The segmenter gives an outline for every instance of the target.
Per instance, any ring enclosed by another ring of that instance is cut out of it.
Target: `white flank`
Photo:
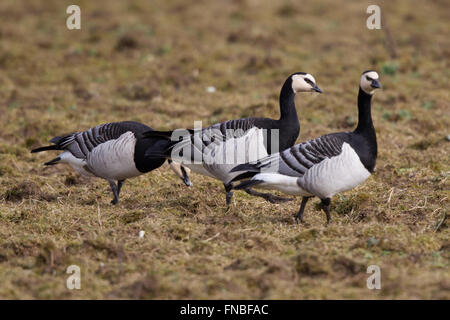
[[[138,176],[143,173],[138,171],[135,165],[134,158],[136,139],[134,134],[130,131],[123,134],[117,139],[107,141],[94,148],[89,154],[86,161],[90,170],[97,176],[109,180],[122,180]]]
[[[237,138],[230,138],[223,142],[217,139],[206,147],[204,148],[203,153],[200,149],[203,143],[196,135],[194,144],[189,140],[181,142],[172,150],[172,159],[183,164],[194,172],[220,180],[226,184],[241,173],[237,172],[230,173],[229,171],[237,165],[249,162],[253,162],[268,155],[264,145],[264,129],[252,128],[246,132],[237,129],[234,133]],[[194,146],[194,154],[197,162],[191,162],[191,146]],[[179,156],[181,150],[183,150],[183,155]]]
[[[311,196],[313,195],[323,199],[331,197],[340,192],[351,190],[363,182],[370,176],[370,172],[364,167],[354,149],[348,144],[344,142],[341,154],[332,158],[328,158],[313,166],[301,177],[296,177],[284,175],[277,173],[260,173],[254,176],[251,180],[260,180],[264,182],[257,185],[254,188],[278,190],[287,194],[292,195]]]
[[[229,139],[222,143],[216,144],[204,151],[204,161],[203,166],[211,175],[225,183],[229,183],[234,177],[238,176],[242,172],[234,172],[230,173],[230,170],[239,164],[250,162],[254,162],[259,159],[266,157],[268,154],[264,144],[263,130],[254,127],[249,130],[243,135],[237,138]]]
[[[354,150],[348,143],[344,143],[342,147],[342,151],[340,155],[330,158],[328,158],[310,168],[298,181],[299,185],[306,190],[322,199],[331,197],[337,193],[353,189],[354,188],[366,180],[370,175],[370,173],[361,162],[357,154]]]

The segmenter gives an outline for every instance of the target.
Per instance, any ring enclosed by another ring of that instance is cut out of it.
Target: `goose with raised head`
[[[114,196],[111,204],[117,204],[122,186],[125,180],[151,171],[159,167],[166,161],[166,157],[154,158],[145,157],[146,150],[164,150],[169,143],[160,139],[142,139],[142,133],[153,129],[141,123],[132,121],[125,121],[104,124],[89,129],[83,132],[75,132],[67,135],[54,137],[50,141],[52,145],[37,148],[30,151],[34,153],[51,150],[62,150],[58,157],[45,163],[45,165],[55,165],[59,163],[69,164],[76,172],[84,176],[99,177],[108,181]],[[169,164],[172,169],[183,181],[188,186],[192,186],[188,174],[190,170],[169,159]]]
[[[361,75],[358,97],[358,124],[354,132],[342,132],[325,135],[293,146],[283,151],[259,160],[255,164],[250,163],[242,164],[235,167],[230,171],[241,174],[233,180],[251,179],[240,183],[233,189],[245,189],[249,187],[255,187],[263,189],[277,190],[292,195],[299,195],[303,197],[299,211],[295,216],[297,220],[302,221],[304,209],[309,198],[316,196],[320,198],[322,207],[326,215],[327,223],[331,220],[330,212],[331,204],[331,199],[334,195],[354,188],[365,181],[374,170],[377,156],[377,142],[371,114],[371,100],[375,90],[381,88],[377,71],[368,70]]]
[[[159,137],[170,141],[169,148],[162,154],[149,150],[146,155],[157,157],[163,156],[175,159],[193,171],[222,181],[226,192],[226,204],[231,204],[233,186],[232,181],[235,175],[229,171],[238,164],[247,162],[249,158],[256,160],[278,151],[286,149],[294,144],[299,134],[300,126],[294,99],[297,92],[322,92],[312,75],[304,72],[297,72],[287,78],[281,90],[279,99],[280,107],[280,119],[275,119],[254,117],[231,120],[220,123],[198,130],[152,131],[147,132],[143,135],[152,139]],[[244,188],[247,193],[261,197],[271,202],[280,202],[289,200],[269,194],[256,192],[250,188]]]

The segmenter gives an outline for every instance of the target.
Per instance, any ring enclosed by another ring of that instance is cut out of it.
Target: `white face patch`
[[[292,76],[292,88],[294,92],[294,93],[301,92],[309,92],[313,91],[313,88],[316,83],[316,82],[313,76],[309,74],[304,74],[306,75],[300,74],[296,74]],[[307,81],[311,81],[312,85]]]
[[[372,95],[376,89],[371,86],[372,82],[372,80],[377,80],[380,78],[379,77],[378,73],[374,71],[363,73],[360,80],[360,86],[365,93]]]

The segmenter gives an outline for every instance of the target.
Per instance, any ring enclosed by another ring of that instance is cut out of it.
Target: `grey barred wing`
[[[220,131],[225,135],[227,130],[232,130],[237,131],[236,134],[239,134],[239,132],[244,132],[254,127],[255,118],[242,118],[244,119],[239,119],[231,120],[218,124],[219,127],[220,125]],[[240,136],[235,136],[238,137]]]
[[[55,143],[61,149],[68,150],[76,157],[81,159],[86,158],[89,153],[96,147],[110,140],[118,139],[123,133],[130,131],[136,133],[151,130],[151,128],[138,122],[127,121],[123,122],[107,123],[89,129],[83,132],[76,132],[65,136],[53,138],[50,142]]]
[[[338,134],[331,134],[296,145],[283,151],[260,160],[257,165],[260,169],[260,172],[276,172],[288,176],[301,177],[312,167],[318,164],[327,158],[331,158],[339,155],[342,151],[342,146],[345,141],[345,136]]]
[[[216,140],[221,140],[219,142],[224,142],[230,139],[234,139],[243,137],[250,129],[254,127],[254,118],[245,118],[243,119],[230,120],[225,122],[219,123],[204,129],[203,133],[205,140],[210,143]]]
[[[189,144],[192,149],[191,155],[198,152],[208,147],[211,148],[216,145],[219,145],[228,140],[240,138],[246,135],[250,129],[254,127],[254,118],[247,118],[243,119],[231,120],[216,124],[201,130],[194,130],[184,131],[186,135],[182,138],[180,142],[176,143],[176,149],[180,150],[189,147]]]

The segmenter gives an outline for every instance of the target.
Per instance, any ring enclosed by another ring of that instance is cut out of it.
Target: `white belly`
[[[213,175],[204,168],[203,164],[185,163],[184,161],[182,164],[190,169],[194,172],[199,174],[208,176],[214,178],[216,177]],[[177,161],[179,161],[178,158]]]
[[[69,151],[65,151],[58,156],[61,158],[60,162],[69,164],[78,174],[88,177],[93,177],[94,175],[85,169],[86,164],[86,160],[77,158],[74,156]]]
[[[136,139],[132,132],[126,132],[117,139],[105,142],[94,148],[89,154],[86,161],[89,169],[91,171],[97,176],[109,180],[123,180],[141,175],[142,173],[135,168],[134,155]]]
[[[255,188],[273,190],[277,190],[290,195],[303,196],[312,196],[307,191],[301,188],[297,182],[299,177],[293,177],[280,174],[276,173],[261,173],[254,176],[251,180],[260,180],[264,181],[264,182],[255,186]]]

